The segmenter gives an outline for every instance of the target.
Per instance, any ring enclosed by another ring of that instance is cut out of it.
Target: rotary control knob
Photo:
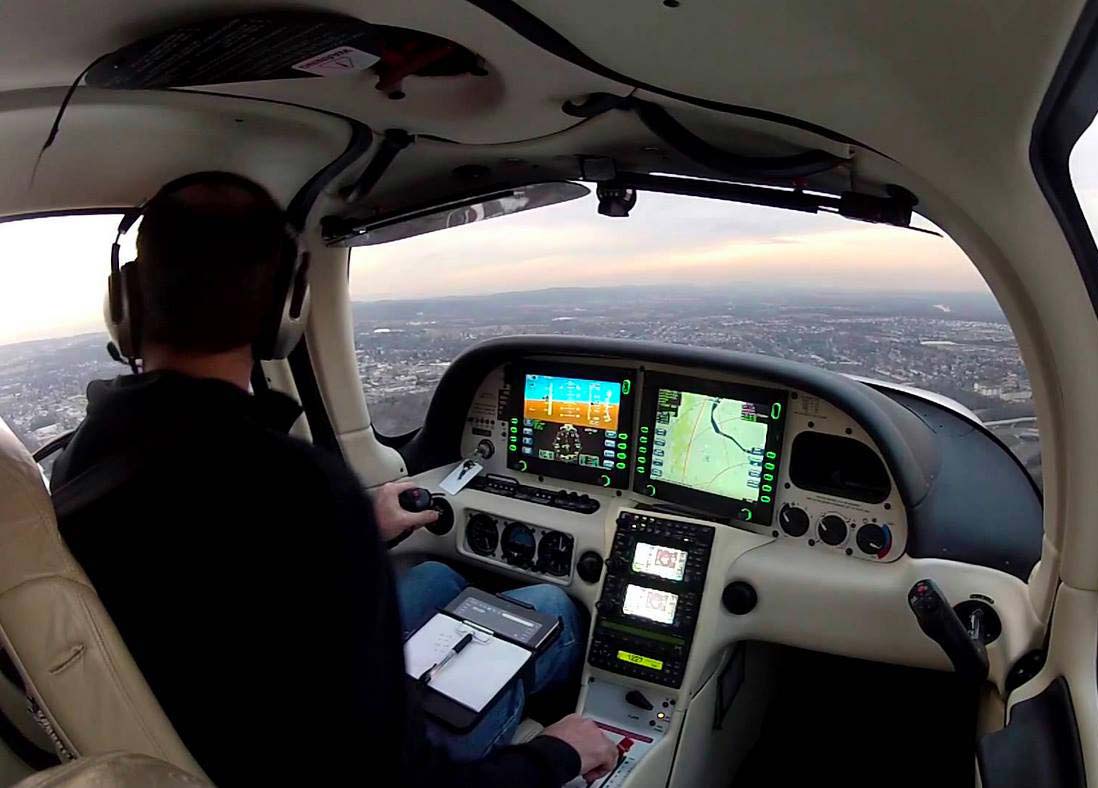
[[[889,544],[889,536],[883,527],[875,523],[866,523],[857,530],[856,537],[856,544],[863,553],[874,555],[879,555],[885,551]]]
[[[470,518],[466,528],[466,541],[470,549],[479,556],[493,556],[499,543],[499,535],[495,519],[482,513],[477,513]]]
[[[783,532],[792,537],[799,537],[804,535],[809,530],[810,520],[808,514],[804,509],[790,504],[785,504],[779,512],[779,523]]]
[[[507,563],[517,566],[529,566],[533,561],[536,549],[536,542],[534,534],[531,528],[521,522],[511,522],[504,529],[501,541],[503,557]]]
[[[838,515],[830,514],[821,518],[817,527],[818,536],[823,543],[833,546],[837,546],[841,544],[846,540],[848,533],[848,526],[845,520]]]

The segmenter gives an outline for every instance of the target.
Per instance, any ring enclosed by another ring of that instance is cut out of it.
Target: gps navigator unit
[[[628,486],[634,443],[632,433],[634,395],[632,390],[634,371],[629,369],[530,362],[514,363],[507,372],[510,389],[507,411],[508,429],[508,468],[606,487],[623,488]]]
[[[634,490],[662,500],[745,521],[769,524],[772,518],[774,493],[781,453],[786,391],[670,375],[648,374],[645,379],[634,479]]]

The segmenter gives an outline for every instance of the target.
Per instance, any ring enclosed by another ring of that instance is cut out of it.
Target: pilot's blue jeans
[[[548,584],[539,584],[508,591],[505,595],[533,607],[540,612],[560,617],[563,627],[560,636],[537,658],[531,690],[538,693],[552,690],[575,678],[582,660],[584,639],[578,609],[562,589]],[[427,733],[431,740],[447,749],[453,758],[463,761],[476,760],[495,748],[509,743],[523,717],[526,697],[521,682],[517,682],[470,732],[462,734],[454,733],[427,719]],[[408,637],[453,599],[468,585],[466,580],[451,568],[439,562],[428,561],[414,566],[397,578],[397,592],[404,638]]]

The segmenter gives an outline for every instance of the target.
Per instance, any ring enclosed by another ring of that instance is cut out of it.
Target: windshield
[[[364,389],[377,431],[395,436],[420,425],[435,385],[454,356],[481,338],[512,334],[564,334],[637,339],[753,352],[796,360],[848,374],[919,388],[954,399],[977,414],[1016,454],[1039,481],[1040,455],[1030,387],[1011,329],[983,280],[962,251],[948,238],[889,227],[857,223],[830,215],[810,215],[680,196],[641,193],[629,219],[598,216],[595,197],[433,234],[351,251],[351,285],[357,353]]]

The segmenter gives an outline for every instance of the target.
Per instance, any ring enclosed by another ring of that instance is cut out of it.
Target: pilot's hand
[[[373,505],[378,528],[382,542],[388,542],[406,533],[436,521],[440,514],[431,508],[421,512],[409,512],[401,507],[398,497],[402,491],[420,486],[414,482],[406,481],[385,483],[373,494]]]
[[[579,754],[581,763],[580,772],[586,781],[590,782],[606,774],[616,766],[619,758],[619,751],[616,745],[604,735],[600,728],[592,721],[577,714],[571,714],[544,729],[542,735],[551,736],[567,743]]]

